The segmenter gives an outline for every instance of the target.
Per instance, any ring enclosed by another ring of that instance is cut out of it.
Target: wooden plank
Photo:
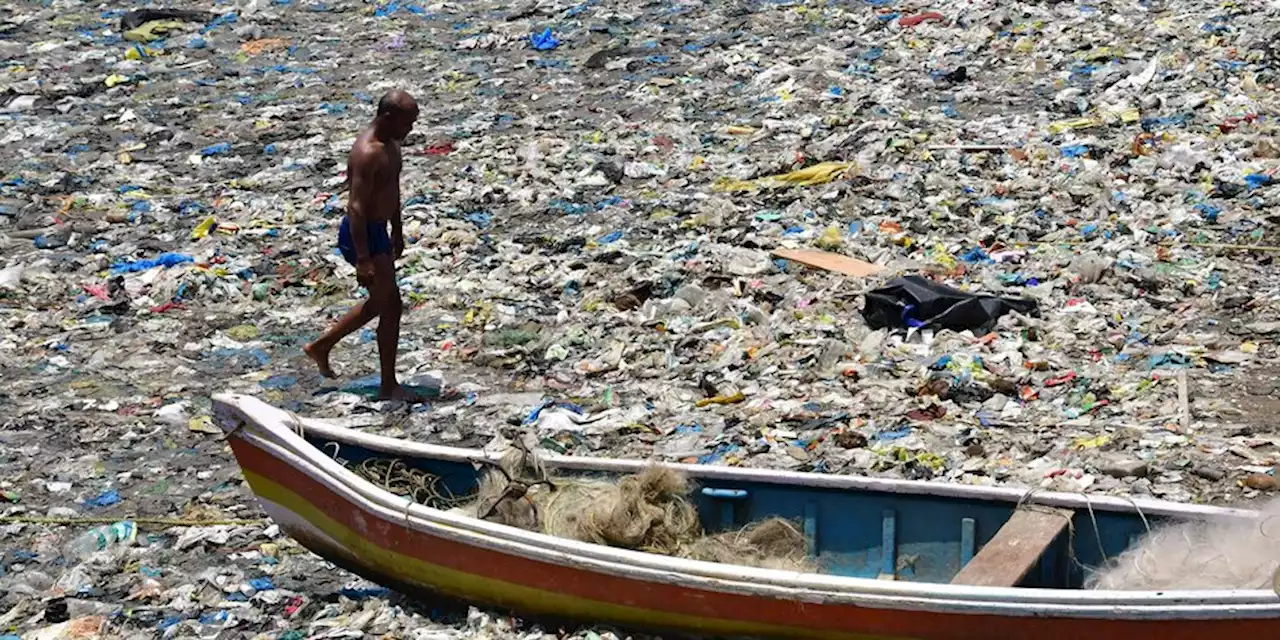
[[[951,584],[1012,587],[1017,585],[1030,571],[1053,541],[1067,528],[1073,511],[1036,506],[1018,510],[995,535],[952,580]]]
[[[808,266],[832,271],[854,277],[865,277],[880,272],[883,268],[877,265],[839,254],[824,251],[810,250],[776,249],[772,253],[776,257],[801,263]]]

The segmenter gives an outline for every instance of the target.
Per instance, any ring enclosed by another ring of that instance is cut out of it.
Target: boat
[[[247,481],[268,515],[289,535],[319,556],[381,585],[409,595],[437,594],[523,615],[699,636],[734,637],[954,640],[1110,640],[1280,637],[1280,598],[1274,590],[1110,591],[1083,589],[1085,573],[1131,546],[1150,526],[1204,519],[1258,518],[1258,512],[1170,502],[854,476],[703,465],[673,465],[695,481],[697,509],[707,531],[726,530],[773,515],[803,523],[807,546],[822,561],[822,573],[800,573],[684,559],[558,538],[422,505],[368,482],[339,462],[393,458],[433,474],[459,496],[476,485],[478,469],[495,460],[495,454],[373,435],[298,416],[249,396],[215,395],[215,413]],[[621,475],[643,470],[643,461],[548,455],[544,463],[558,474]]]

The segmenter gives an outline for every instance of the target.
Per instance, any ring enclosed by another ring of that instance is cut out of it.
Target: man
[[[339,227],[338,246],[345,259],[356,267],[357,282],[368,289],[369,297],[345,315],[325,334],[303,349],[316,364],[321,374],[327,377],[337,377],[330,365],[330,352],[337,343],[375,318],[379,318],[377,336],[381,381],[378,399],[417,402],[423,400],[399,385],[395,370],[402,305],[395,274],[395,260],[401,257],[404,247],[399,180],[402,167],[401,145],[420,113],[414,99],[405,91],[393,90],[380,99],[373,124],[359,135],[348,157],[348,213]]]

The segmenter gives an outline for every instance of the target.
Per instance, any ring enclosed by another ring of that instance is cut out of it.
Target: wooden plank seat
[[[1011,587],[1017,586],[1036,564],[1049,546],[1069,525],[1073,512],[1068,510],[1036,506],[1018,509],[996,534],[951,580],[951,584]]]

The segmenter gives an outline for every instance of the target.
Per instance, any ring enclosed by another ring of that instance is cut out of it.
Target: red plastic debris
[[[441,141],[430,144],[423,152],[426,155],[435,155],[440,156],[447,155],[455,150],[452,141]]]
[[[300,596],[294,596],[286,605],[284,611],[286,616],[292,617],[302,610],[307,603],[306,599]]]
[[[1052,387],[1062,385],[1070,382],[1076,379],[1078,375],[1073,371],[1071,371],[1062,376],[1050,379],[1045,382],[1045,387]]]
[[[174,301],[170,301],[160,305],[152,307],[150,310],[154,313],[162,313],[174,309],[187,309],[183,303]]]
[[[901,27],[911,27],[916,26],[926,21],[941,21],[945,20],[944,16],[940,13],[936,12],[926,12],[902,18],[898,21]]]

